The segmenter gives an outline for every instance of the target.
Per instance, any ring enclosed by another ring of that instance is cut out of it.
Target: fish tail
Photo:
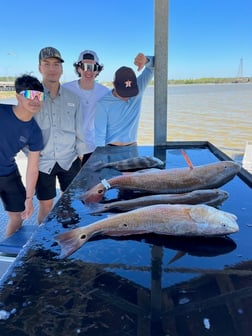
[[[75,252],[77,250],[87,241],[87,237],[86,236],[83,232],[83,228],[77,228],[65,233],[57,235],[55,238],[58,242],[61,247],[61,251],[60,258],[65,258],[69,256]]]

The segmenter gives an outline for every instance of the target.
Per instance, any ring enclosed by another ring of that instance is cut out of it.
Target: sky
[[[73,66],[81,51],[88,49],[95,50],[104,69],[98,77],[99,81],[113,81],[114,72],[121,66],[129,66],[136,70],[133,61],[138,52],[142,52],[146,55],[154,55],[155,48],[154,33],[155,18],[154,13],[154,5],[160,0],[67,0],[63,2],[59,1],[44,0],[40,2],[13,0],[1,0],[1,13],[0,38],[0,76],[17,76],[27,73],[34,75],[41,79],[38,69],[38,55],[41,48],[52,46],[60,51],[64,60],[64,71],[61,82],[77,79]],[[205,77],[221,77],[252,76],[252,0],[167,0],[169,5],[168,16],[168,79],[193,79]]]

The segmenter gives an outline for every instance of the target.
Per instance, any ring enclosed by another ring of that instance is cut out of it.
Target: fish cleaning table
[[[68,258],[60,259],[60,247],[55,239],[56,235],[78,227],[85,226],[113,214],[107,212],[99,215],[91,214],[92,209],[80,200],[80,195],[103,179],[108,179],[121,173],[112,168],[104,168],[94,171],[97,162],[112,162],[138,156],[154,156],[164,161],[167,169],[187,166],[181,151],[183,147],[195,166],[227,159],[225,155],[209,143],[170,143],[161,147],[112,147],[98,148],[57,203],[53,210],[21,251],[0,282],[0,336],[15,335],[19,336],[34,335],[38,336],[73,335],[145,335],[184,335],[188,336],[221,335],[249,335],[252,327],[252,260],[251,245],[252,223],[252,202],[251,175],[242,169],[240,174],[220,188],[229,193],[229,197],[219,208],[237,215],[240,231],[227,237],[204,238],[200,237],[174,237],[149,234],[119,238],[95,237]],[[122,197],[117,189],[106,192],[106,201]]]

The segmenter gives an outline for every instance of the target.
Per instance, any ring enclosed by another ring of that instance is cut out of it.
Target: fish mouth
[[[235,233],[239,231],[239,225],[236,223],[234,223],[230,229],[229,233],[230,232],[231,233]]]
[[[223,232],[219,232],[221,233],[221,235],[227,235],[238,232],[239,230],[239,226],[237,222],[236,223],[237,217],[235,215],[228,213],[226,213],[226,215],[229,219],[229,224],[228,222],[225,226],[224,224],[224,228]],[[218,234],[218,231],[216,231],[217,232]]]
[[[102,194],[91,193],[93,192],[88,191],[86,192],[80,196],[80,200],[84,202],[85,204],[96,203],[100,202],[103,196],[103,192]]]
[[[211,186],[217,188],[225,184],[231,180],[239,173],[241,169],[241,165],[238,163],[232,161],[228,162],[230,161],[226,162],[223,171],[216,175],[215,183],[212,184],[215,186]]]

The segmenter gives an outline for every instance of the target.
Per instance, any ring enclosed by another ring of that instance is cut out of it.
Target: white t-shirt
[[[96,147],[95,142],[95,138],[94,119],[97,101],[102,97],[108,92],[109,92],[109,88],[96,82],[94,84],[94,88],[91,90],[86,90],[81,88],[79,84],[79,80],[75,80],[61,85],[73,92],[81,98],[82,110],[84,122],[83,127],[84,137],[86,144],[87,152],[82,154],[90,153],[94,151]]]

